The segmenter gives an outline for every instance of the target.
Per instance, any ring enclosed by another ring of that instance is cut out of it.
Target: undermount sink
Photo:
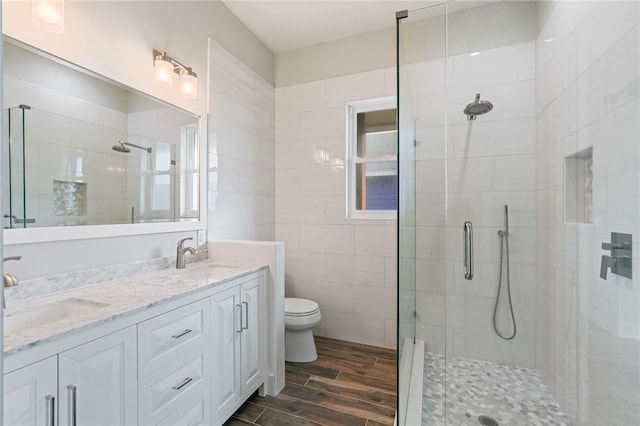
[[[4,318],[4,334],[7,335],[41,326],[50,324],[70,318],[75,318],[109,305],[109,304],[76,298],[67,299],[9,315]]]

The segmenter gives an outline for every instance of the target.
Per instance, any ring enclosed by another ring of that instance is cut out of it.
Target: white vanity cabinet
[[[210,424],[211,407],[210,402],[210,312],[209,299],[207,298],[189,304],[142,322],[138,324],[138,370],[139,374],[138,387],[139,425],[179,424],[184,425]]]
[[[160,304],[155,303],[134,312],[124,312],[113,318],[48,340],[10,354],[4,359],[9,372],[4,375],[4,407],[3,420],[5,425],[207,425],[222,425],[248,397],[266,382],[266,334],[267,312],[265,292],[266,280],[264,270],[259,269],[224,281],[172,297]]]
[[[265,329],[265,305],[263,275],[251,277],[230,288],[215,294],[211,298],[213,357],[216,361],[213,366],[212,378],[213,384],[213,395],[212,399],[214,424],[221,424],[259,387],[265,382],[265,353],[264,349]]]
[[[58,373],[59,425],[133,425],[137,423],[137,411],[136,392],[137,380],[136,345],[136,327],[129,327],[58,354]]]
[[[19,426],[52,425],[56,424],[57,368],[57,357],[53,356],[14,371],[3,376],[4,395],[3,414],[3,424]]]
[[[113,425],[131,425],[137,423],[136,382],[136,327],[130,327],[89,342],[21,368],[4,375],[4,407],[3,420],[5,425],[65,425],[69,424],[88,425],[108,424]]]

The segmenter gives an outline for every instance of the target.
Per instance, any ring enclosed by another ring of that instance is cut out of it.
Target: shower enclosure
[[[398,251],[399,425],[524,425],[529,424],[634,425],[640,417],[640,107],[640,2],[501,1],[492,3],[453,1],[397,14],[399,173]]]

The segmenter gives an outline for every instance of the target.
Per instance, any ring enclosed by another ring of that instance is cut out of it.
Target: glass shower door
[[[640,4],[636,2],[503,2],[479,5],[473,2],[449,2],[442,6],[409,12],[400,24],[400,52],[399,97],[411,105],[400,109],[400,123],[414,120],[415,151],[399,153],[415,160],[414,235],[399,234],[400,244],[413,238],[415,289],[415,310],[415,339],[426,343],[421,405],[423,425],[464,424],[636,424],[640,414],[640,234],[640,77]],[[465,261],[465,240],[473,249],[473,277]],[[465,238],[465,229],[473,229],[473,238]]]

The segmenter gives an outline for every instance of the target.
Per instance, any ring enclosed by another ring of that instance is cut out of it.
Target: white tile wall
[[[353,220],[345,218],[345,186],[344,169],[341,165],[345,151],[345,101],[379,97],[395,93],[394,69],[375,71],[276,88],[276,190],[276,239],[285,242],[286,258],[287,296],[311,298],[319,303],[323,319],[314,332],[318,335],[389,347],[396,346],[396,226],[393,220]]]
[[[216,43],[210,40],[209,63],[210,76],[209,80],[210,98],[208,126],[209,157],[208,218],[208,239],[224,239],[273,240],[275,236],[275,226],[276,218],[286,214],[284,209],[277,209],[274,200],[276,189],[275,160],[276,156],[275,133],[287,128],[286,115],[281,115],[276,129],[274,88]],[[283,184],[282,191],[296,194],[298,178],[291,180],[280,178],[279,182]],[[304,203],[298,203],[296,208],[304,210]],[[295,123],[299,117],[290,115],[291,121]]]
[[[640,414],[640,384],[637,380],[639,366],[640,280],[635,273],[632,280],[610,274],[606,281],[599,278],[600,257],[605,253],[599,244],[609,241],[611,231],[632,233],[635,242],[640,231],[640,162],[639,139],[640,95],[636,89],[640,81],[640,36],[639,27],[640,5],[636,2],[556,2],[553,12],[542,28],[537,43],[536,90],[537,114],[537,217],[538,225],[537,286],[536,365],[555,392],[560,403],[579,424],[633,424]],[[594,170],[593,193],[593,224],[570,224],[565,222],[564,195],[576,192],[564,187],[563,168],[564,157],[583,150],[593,146]],[[634,265],[640,265],[640,257],[634,252]]]

